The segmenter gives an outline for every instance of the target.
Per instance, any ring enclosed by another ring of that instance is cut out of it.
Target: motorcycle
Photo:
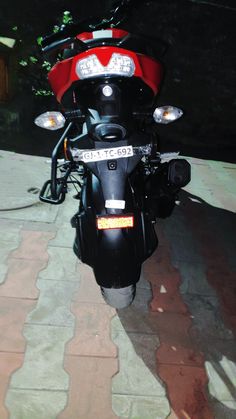
[[[66,128],[53,151],[51,162],[51,179],[44,184],[40,194],[41,201],[53,204],[61,204],[64,200],[69,187],[73,184],[77,191],[75,198],[79,200],[79,209],[70,222],[75,229],[74,252],[79,259],[93,268],[94,274],[106,302],[117,309],[124,308],[131,304],[135,296],[136,284],[139,280],[142,263],[157,249],[158,241],[154,227],[158,218],[168,217],[172,212],[180,189],[190,181],[190,164],[184,159],[179,159],[177,153],[160,153],[157,134],[153,128],[155,123],[167,124],[181,117],[183,111],[173,106],[154,107],[163,75],[163,67],[160,60],[156,58],[156,45],[144,37],[131,34],[119,27],[122,15],[131,3],[123,0],[112,12],[109,18],[104,18],[100,21],[84,22],[69,25],[58,32],[43,39],[42,48],[44,53],[60,54],[48,75],[48,79],[54,94],[61,107],[61,111],[46,112],[37,117],[35,122],[38,126],[52,130]]]

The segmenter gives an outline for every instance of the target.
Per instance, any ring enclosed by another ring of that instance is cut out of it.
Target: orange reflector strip
[[[97,217],[97,229],[100,230],[110,229],[127,228],[133,228],[134,226],[134,217],[132,216],[108,216],[104,217]]]
[[[65,138],[64,143],[64,153],[66,160],[69,160],[67,152],[67,148],[68,140],[69,139]]]

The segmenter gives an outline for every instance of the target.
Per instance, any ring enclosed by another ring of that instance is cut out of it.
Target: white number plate
[[[93,162],[105,160],[124,158],[132,157],[134,153],[133,152],[133,147],[131,146],[122,146],[124,147],[109,148],[105,149],[93,150],[87,150],[82,152],[82,156],[81,160],[86,163],[87,162]]]

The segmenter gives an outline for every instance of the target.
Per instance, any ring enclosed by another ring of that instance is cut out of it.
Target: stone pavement
[[[236,419],[236,260],[235,256],[236,240],[236,165],[189,158],[193,169],[192,181],[181,194],[179,202],[172,217],[158,223],[159,248],[144,265],[135,301],[131,307],[117,312],[104,303],[90,268],[77,260],[72,251],[74,232],[69,222],[79,203],[69,195],[62,206],[52,206],[38,202],[37,191],[48,177],[50,167],[45,158],[20,155],[0,151],[1,182],[0,229],[0,419],[113,419],[117,418],[142,419],[186,418],[197,419]]]

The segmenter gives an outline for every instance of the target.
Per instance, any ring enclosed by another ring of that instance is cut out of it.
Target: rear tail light
[[[125,228],[133,228],[134,226],[134,216],[132,215],[116,215],[114,216],[105,216],[97,217],[97,229],[100,230],[116,229]]]
[[[130,77],[134,75],[135,69],[135,64],[132,58],[127,55],[122,54],[118,53],[113,53],[109,62],[107,66],[103,66],[95,54],[89,55],[88,57],[78,60],[76,67],[76,72],[80,79],[85,79],[93,77],[102,76],[123,76]]]

